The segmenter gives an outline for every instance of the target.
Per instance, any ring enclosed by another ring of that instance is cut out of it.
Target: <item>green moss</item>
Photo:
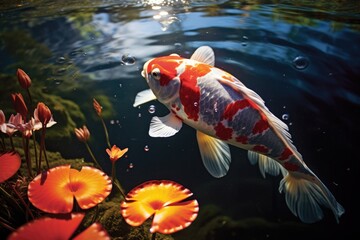
[[[239,220],[235,220],[228,216],[221,214],[221,209],[213,205],[209,205],[205,206],[202,206],[200,210],[199,215],[190,227],[174,235],[176,240],[194,239],[201,240],[210,240],[225,239],[229,240],[246,239],[254,240],[259,239],[266,239],[270,237],[274,240],[283,236],[284,231],[288,231],[298,236],[306,235],[305,233],[313,230],[312,226],[297,222],[286,221],[282,222],[275,222],[260,218],[255,217],[251,218],[247,218]]]

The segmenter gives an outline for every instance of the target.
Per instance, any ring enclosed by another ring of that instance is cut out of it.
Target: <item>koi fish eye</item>
[[[161,74],[159,69],[158,68],[154,68],[151,72],[152,77],[157,80],[160,80]]]

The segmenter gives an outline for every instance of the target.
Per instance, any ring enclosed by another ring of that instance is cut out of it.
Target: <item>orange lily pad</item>
[[[36,207],[45,212],[52,213],[68,213],[72,211],[73,207],[73,199],[75,198],[80,208],[85,209],[91,208],[104,200],[110,193],[112,188],[111,179],[104,173],[96,168],[85,166],[79,171],[75,169],[71,169],[69,164],[62,166],[58,166],[40,174],[29,184],[28,191],[28,196],[31,203]]]
[[[70,239],[70,238],[80,224],[83,219],[85,215],[83,214],[72,214],[61,218],[56,218],[46,217],[35,220],[24,225],[19,228],[9,236],[9,240],[24,239],[24,240],[28,239],[30,240],[35,239],[39,240],[52,239]]]
[[[75,240],[87,240],[91,239],[102,240],[109,240],[111,239],[105,229],[103,228],[101,224],[97,223],[93,223],[93,224],[81,233],[74,238],[72,239]]]
[[[121,213],[127,223],[132,226],[138,226],[151,216],[154,215],[150,232],[159,232],[165,234],[170,234],[187,227],[194,221],[197,216],[199,210],[199,206],[196,200],[183,201],[193,195],[190,191],[181,185],[175,182],[167,180],[155,180],[146,182],[136,187],[128,193],[125,200],[121,205]]]
[[[34,240],[32,239],[41,240],[55,239],[62,240],[68,240],[74,233],[82,221],[85,215],[84,213],[73,214],[74,213],[61,216],[56,218],[50,217],[46,217],[37,219],[22,226],[12,233],[8,238],[8,240],[16,240],[20,239],[25,240]],[[100,224],[94,223],[89,227],[81,233],[74,238],[74,240],[96,239],[99,240],[109,240],[110,238],[107,233]]]
[[[14,152],[10,152],[0,155],[0,183],[4,182],[5,181],[11,177],[17,172],[20,167],[21,163],[21,159],[19,154]]]

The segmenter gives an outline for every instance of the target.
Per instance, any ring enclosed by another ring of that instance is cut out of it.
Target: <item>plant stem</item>
[[[12,187],[17,196],[20,200],[23,205],[25,206],[26,210],[32,218],[33,219],[35,219],[27,204],[26,204],[24,200],[21,196],[20,194],[15,187],[14,185],[13,187]]]
[[[48,170],[49,169],[49,165],[46,153],[45,142],[46,129],[46,125],[44,123],[42,127],[42,132],[40,142],[40,151],[39,156],[38,175],[41,171],[42,154],[43,152],[47,166]]]
[[[155,231],[152,235],[152,236],[151,240],[155,240],[156,238],[156,233]]]
[[[5,143],[5,139],[3,134],[1,133],[0,132],[1,136],[1,140],[2,139],[1,143],[4,153],[6,149]]]
[[[108,133],[106,125],[102,117],[100,116],[101,121],[104,129],[106,140],[109,148],[111,148],[111,146]]]
[[[12,232],[14,232],[16,229],[12,227],[8,224],[4,222],[4,221],[0,216],[0,224],[5,228],[11,231]]]
[[[31,164],[31,160],[29,159],[30,157],[28,148],[29,142],[28,143],[28,138],[24,137],[24,136],[23,134],[22,138],[24,153],[26,161],[26,162],[28,173],[29,178],[32,178]]]
[[[33,178],[32,170],[32,166],[31,157],[29,149],[29,138],[25,138],[25,144],[26,152],[25,150],[26,159],[29,175],[29,177]]]
[[[32,131],[33,144],[34,148],[35,159],[36,169],[38,169],[38,158],[37,151],[36,142],[35,135],[35,131]]]
[[[44,154],[47,166],[48,170],[50,168],[47,156],[47,153],[45,143],[45,138],[44,141]]]
[[[15,151],[13,140],[11,135],[9,135],[11,146],[12,147],[12,151]]]
[[[10,203],[16,208],[22,212],[23,210],[19,205],[17,201],[4,189],[0,186],[0,193],[2,193],[2,194],[8,201]]]
[[[100,165],[97,161],[90,147],[86,141],[85,144],[85,145],[93,161],[98,168],[104,172],[104,171]],[[125,200],[125,195],[120,184],[116,178],[112,178],[112,180],[115,186],[116,186],[123,197]],[[114,171],[116,170],[111,170]]]
[[[112,176],[111,174],[112,178],[113,183],[114,182],[116,178],[116,174],[115,161],[112,161]]]
[[[102,167],[100,165],[97,161],[90,147],[86,141],[85,144],[85,145],[93,161],[97,166],[99,169],[103,171]]]
[[[30,108],[32,111],[32,100],[30,92],[28,87],[27,89],[27,93],[29,98],[30,104]]]
[[[125,200],[125,196],[126,197],[122,188],[117,178],[116,177],[116,172],[115,161],[113,161],[112,164],[112,180],[115,186],[116,186],[123,197]]]

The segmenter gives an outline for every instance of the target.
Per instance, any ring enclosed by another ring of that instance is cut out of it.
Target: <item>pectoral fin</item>
[[[259,167],[261,174],[264,178],[266,177],[265,173],[267,173],[271,175],[276,176],[281,172],[283,176],[285,176],[287,171],[277,162],[273,159],[270,158],[266,156],[252,151],[248,151],[248,157],[251,164],[254,165],[257,163],[259,164]]]
[[[134,107],[136,107],[147,102],[151,101],[156,99],[156,97],[153,93],[151,89],[147,89],[140,92],[136,95],[135,100],[133,106]]]
[[[177,118],[175,114],[171,113],[169,113],[169,114],[163,117],[153,117],[150,124],[149,135],[152,137],[169,137],[174,135],[181,129],[182,125],[182,121],[178,118]]]
[[[203,162],[206,168],[213,177],[219,178],[224,176],[227,174],[231,160],[230,149],[228,144],[218,139],[214,138],[199,131],[197,131],[197,138],[200,151]]]

